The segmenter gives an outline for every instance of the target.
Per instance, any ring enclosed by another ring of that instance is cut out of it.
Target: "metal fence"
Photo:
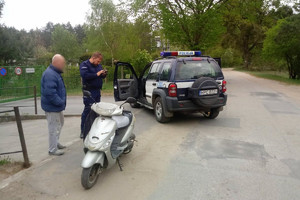
[[[36,88],[36,93],[38,97],[40,94],[40,84],[41,78],[43,73],[47,67],[45,66],[0,66],[0,103],[17,100],[34,97],[34,85]],[[63,76],[68,94],[80,94],[81,88],[81,82],[79,70],[78,66],[67,66],[65,72],[61,75]]]
[[[23,166],[26,168],[30,167],[30,164],[27,149],[24,134],[22,125],[21,118],[19,110],[19,107],[14,107],[13,110],[11,110],[1,111],[0,113],[14,112],[15,116],[15,120],[17,125],[19,136],[20,141],[22,150],[10,152],[0,152],[0,155],[6,155],[10,154],[21,153],[23,154],[24,162]]]

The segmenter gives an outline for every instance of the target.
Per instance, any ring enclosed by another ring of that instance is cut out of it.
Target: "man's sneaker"
[[[58,142],[57,148],[60,149],[65,149],[67,147],[63,145],[62,145],[59,143]]]
[[[49,152],[49,155],[60,156],[64,154],[64,151],[60,150],[56,150],[55,152]]]

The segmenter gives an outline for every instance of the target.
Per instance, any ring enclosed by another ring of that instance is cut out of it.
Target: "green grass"
[[[242,69],[236,69],[234,70],[245,72],[256,77],[268,79],[277,81],[289,84],[296,85],[300,85],[300,80],[298,79],[290,79],[287,72],[269,71],[250,71]]]
[[[0,166],[6,165],[11,163],[11,159],[8,157],[1,158],[0,156]]]
[[[32,95],[26,95],[28,96],[14,97],[10,98],[8,97],[4,97],[4,99],[0,99],[0,103],[4,103],[9,102],[20,100],[31,98],[35,97]]]

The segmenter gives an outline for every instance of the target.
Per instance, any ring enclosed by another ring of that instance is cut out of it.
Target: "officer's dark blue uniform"
[[[103,81],[102,79],[106,77],[103,75],[97,76],[97,72],[103,70],[102,66],[101,64],[97,65],[93,65],[88,59],[80,64],[80,74],[82,78],[83,89],[90,91],[92,96],[96,102],[100,102],[101,98],[101,92]],[[83,97],[83,102],[85,106],[81,117],[81,132],[83,132],[85,120],[90,111],[93,100],[90,98]]]

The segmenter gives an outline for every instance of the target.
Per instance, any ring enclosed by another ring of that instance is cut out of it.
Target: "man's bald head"
[[[64,70],[66,62],[64,57],[62,55],[58,54],[57,54],[53,56],[52,61],[52,65],[58,69],[62,71]]]

